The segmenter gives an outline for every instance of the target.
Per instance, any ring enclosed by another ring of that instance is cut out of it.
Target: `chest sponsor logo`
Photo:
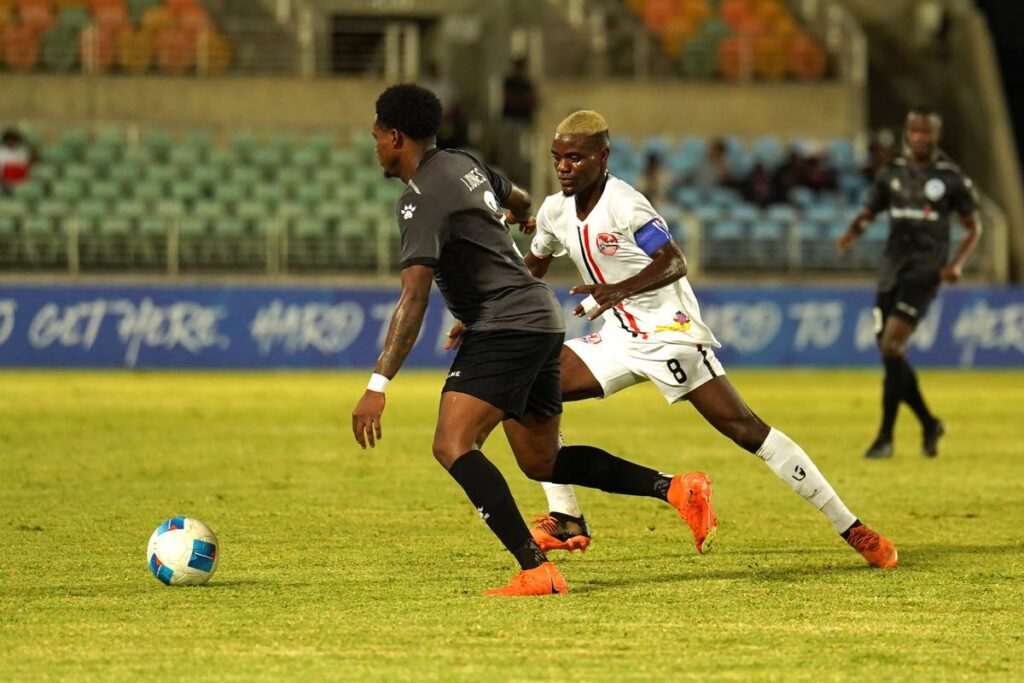
[[[602,342],[602,336],[598,333],[591,333],[591,334],[581,338],[581,342],[588,344],[598,344]]]
[[[416,210],[416,206],[412,204],[406,204],[402,209],[401,214],[404,220],[408,220],[412,218]]]
[[[672,322],[668,324],[659,325],[655,328],[655,332],[670,331],[684,332],[690,329],[692,323],[690,318],[682,311],[677,311],[673,318]]]
[[[938,178],[932,178],[926,182],[924,189],[925,196],[931,201],[936,201],[942,198],[946,191],[946,187],[943,181]]]
[[[936,221],[940,220],[940,216],[938,212],[934,211],[930,206],[926,205],[923,209],[899,208],[892,208],[890,211],[890,217],[897,219],[903,219],[927,221]]]
[[[613,233],[599,233],[596,238],[596,245],[599,252],[603,255],[608,256],[612,256],[618,251],[619,247],[618,239]]]

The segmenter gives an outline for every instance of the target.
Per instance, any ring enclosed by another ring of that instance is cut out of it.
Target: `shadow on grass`
[[[624,584],[633,585],[685,584],[690,582],[725,581],[739,581],[747,585],[759,583],[798,583],[805,580],[815,580],[827,575],[844,575],[871,571],[870,567],[853,565],[847,566],[812,565],[799,567],[756,567],[732,569],[715,569],[711,567],[691,568],[679,572],[654,574],[639,577],[617,578],[613,577],[582,580],[577,580],[572,583],[572,592],[577,593],[595,593],[607,590],[621,591]]]

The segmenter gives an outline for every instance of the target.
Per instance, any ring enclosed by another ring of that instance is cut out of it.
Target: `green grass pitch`
[[[583,490],[579,497],[596,535],[587,554],[552,554],[572,588],[567,597],[484,599],[482,590],[504,584],[516,569],[456,486],[429,454],[441,373],[403,372],[389,390],[383,441],[375,451],[361,451],[352,440],[349,415],[369,373],[238,373],[0,372],[0,680],[336,680],[375,681],[905,680],[1024,679],[1024,372],[923,371],[924,394],[950,427],[938,460],[921,457],[918,426],[906,408],[899,418],[895,459],[869,463],[860,456],[874,434],[879,406],[880,371],[736,370],[730,377],[759,415],[803,444],[854,512],[898,544],[902,566],[893,571],[872,570],[833,533],[828,523],[753,457],[719,436],[686,404],[669,407],[649,384],[609,399],[567,405],[563,428],[569,442],[590,443],[671,473],[702,468],[712,476],[722,534],[713,555],[697,556],[686,527],[664,503]],[[218,572],[206,588],[166,588],[149,575],[144,544],[158,522],[177,513],[199,517],[218,531],[222,547]],[[506,475],[525,516],[546,511],[542,489],[519,473],[500,433],[484,449]]]

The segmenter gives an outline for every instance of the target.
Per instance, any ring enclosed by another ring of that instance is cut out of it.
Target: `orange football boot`
[[[562,575],[551,562],[546,562],[538,567],[518,572],[506,586],[486,591],[483,595],[490,596],[531,596],[540,595],[563,594],[568,592],[567,582]]]
[[[582,517],[577,518],[563,519],[550,514],[533,520],[534,527],[530,530],[534,540],[544,553],[554,550],[565,550],[571,552],[577,550],[585,553],[591,541],[588,525]]]
[[[876,567],[885,568],[892,568],[898,565],[898,553],[894,544],[876,532],[864,525],[860,524],[850,529],[845,536],[846,542],[863,556],[868,563]]]
[[[717,538],[718,521],[711,504],[712,489],[709,477],[701,472],[693,472],[673,477],[667,495],[668,502],[676,508],[680,516],[686,521],[693,535],[697,549],[700,554],[705,554],[711,551]]]

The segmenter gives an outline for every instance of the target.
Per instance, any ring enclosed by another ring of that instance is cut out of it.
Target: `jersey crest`
[[[603,255],[608,256],[612,256],[618,251],[619,247],[618,237],[611,233],[598,233],[596,240],[596,245],[599,252]]]
[[[931,201],[939,201],[945,193],[946,187],[943,181],[938,178],[932,178],[926,182],[924,189],[926,197]]]

